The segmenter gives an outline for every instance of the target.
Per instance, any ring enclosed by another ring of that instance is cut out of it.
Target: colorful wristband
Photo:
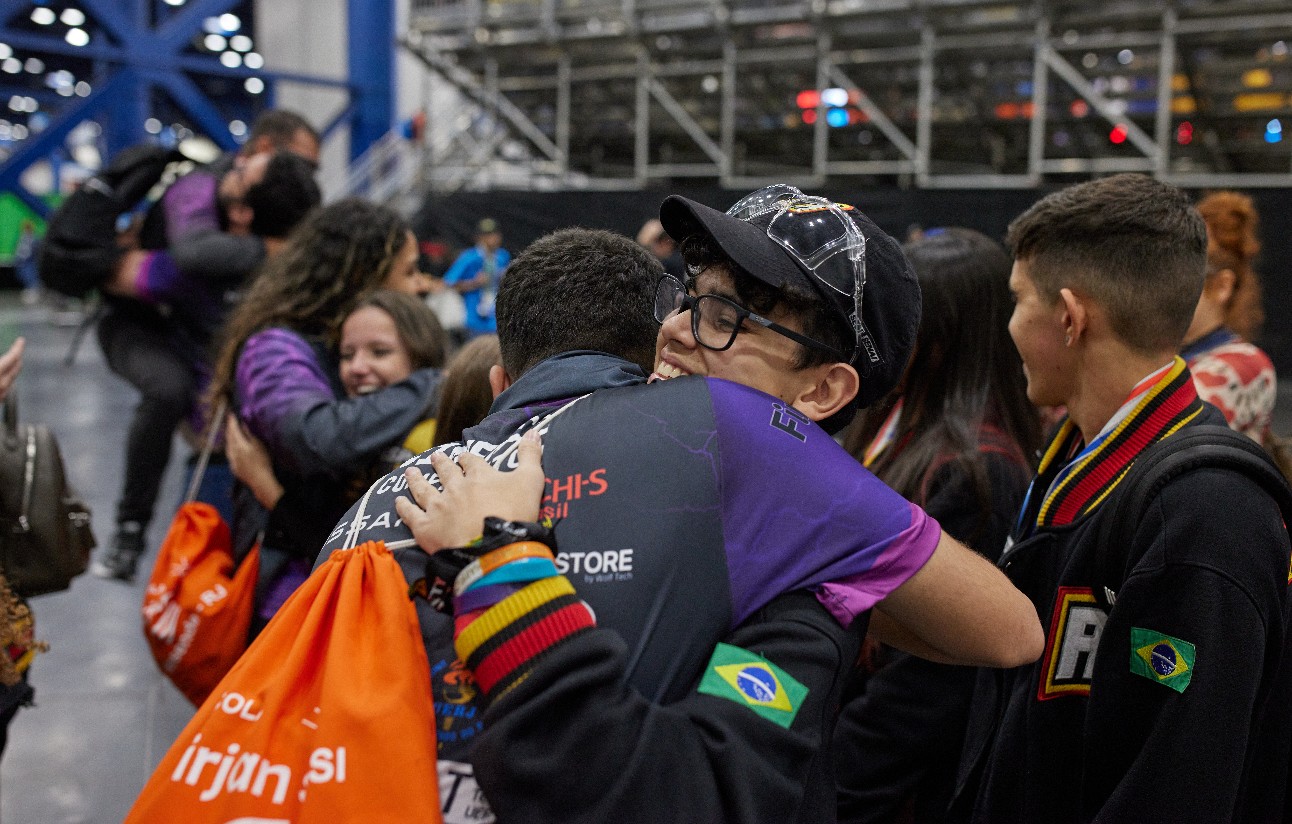
[[[525,584],[513,583],[504,583],[491,586],[475,587],[454,598],[454,607],[455,615],[490,607],[519,590]]]
[[[520,541],[492,551],[480,557],[477,561],[486,575],[505,564],[524,558],[544,558],[548,560],[554,560],[554,556],[551,550],[544,544],[531,541]]]
[[[456,628],[455,648],[464,664],[484,644],[492,637],[500,633],[513,622],[553,601],[563,597],[572,598],[577,597],[574,588],[565,577],[555,577],[549,580],[543,580],[525,587],[486,612],[468,625],[464,623]]]
[[[505,565],[479,578],[464,585],[461,575],[455,587],[455,594],[462,594],[473,588],[505,583],[528,582],[559,575],[554,563],[545,558],[524,558]]]
[[[454,581],[468,583],[455,583],[455,594],[459,595],[473,582],[508,563],[531,558],[554,560],[551,550],[542,543],[523,541],[507,545],[491,551],[474,559],[459,571]]]

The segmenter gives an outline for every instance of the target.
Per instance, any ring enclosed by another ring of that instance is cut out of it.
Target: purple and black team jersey
[[[538,365],[497,400],[494,414],[467,433],[467,444],[438,448],[451,454],[467,449],[504,466],[513,461],[518,438],[535,425],[544,431],[543,468],[548,480],[542,510],[556,521],[558,567],[592,608],[600,626],[617,630],[630,650],[628,681],[649,699],[667,704],[692,690],[716,646],[740,622],[781,593],[812,587],[837,619],[846,624],[913,575],[931,555],[942,532],[936,522],[866,471],[819,427],[772,396],[724,380],[692,378],[603,389],[574,401],[542,401],[542,379],[555,365],[564,370],[625,363],[592,353]],[[454,658],[452,620],[415,598],[432,671],[442,763],[465,770],[470,739],[480,726],[473,682]],[[390,546],[411,582],[425,575],[425,557],[393,509],[394,500],[406,490],[401,468],[376,483],[331,534],[320,559],[345,546],[379,538]],[[428,452],[406,462],[430,472]],[[441,777],[450,793],[458,779]]]

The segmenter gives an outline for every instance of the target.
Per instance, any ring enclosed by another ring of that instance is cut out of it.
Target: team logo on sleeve
[[[771,419],[769,425],[788,434],[801,442],[806,442],[807,438],[805,431],[811,424],[811,420],[805,415],[789,405],[773,402]]]
[[[1089,696],[1096,653],[1107,615],[1098,605],[1091,588],[1059,587],[1043,660],[1044,667],[1038,690],[1038,700],[1048,700],[1067,695]]]
[[[760,716],[789,729],[809,689],[780,668],[760,656],[735,646],[719,643],[716,647],[697,691],[728,700],[744,705]]]
[[[1184,692],[1191,680],[1196,658],[1196,649],[1193,644],[1171,636],[1138,627],[1132,627],[1130,665],[1131,672],[1166,686],[1180,693]]]

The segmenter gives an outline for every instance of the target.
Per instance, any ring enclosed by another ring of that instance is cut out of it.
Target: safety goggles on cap
[[[880,357],[863,320],[863,299],[866,280],[866,239],[860,228],[848,213],[853,208],[824,198],[806,195],[789,184],[774,184],[754,192],[737,202],[725,213],[729,216],[760,226],[764,224],[767,237],[789,253],[821,286],[851,301],[848,319],[858,345],[864,348],[871,363],[879,363]]]

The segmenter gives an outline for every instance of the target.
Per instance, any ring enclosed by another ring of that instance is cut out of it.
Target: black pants
[[[191,361],[183,356],[168,320],[147,306],[122,305],[110,307],[98,326],[99,341],[110,368],[141,392],[140,402],[134,411],[126,443],[123,491],[117,505],[117,523],[136,521],[146,526],[151,519],[160,485],[170,458],[174,431],[195,402],[197,379]]]

